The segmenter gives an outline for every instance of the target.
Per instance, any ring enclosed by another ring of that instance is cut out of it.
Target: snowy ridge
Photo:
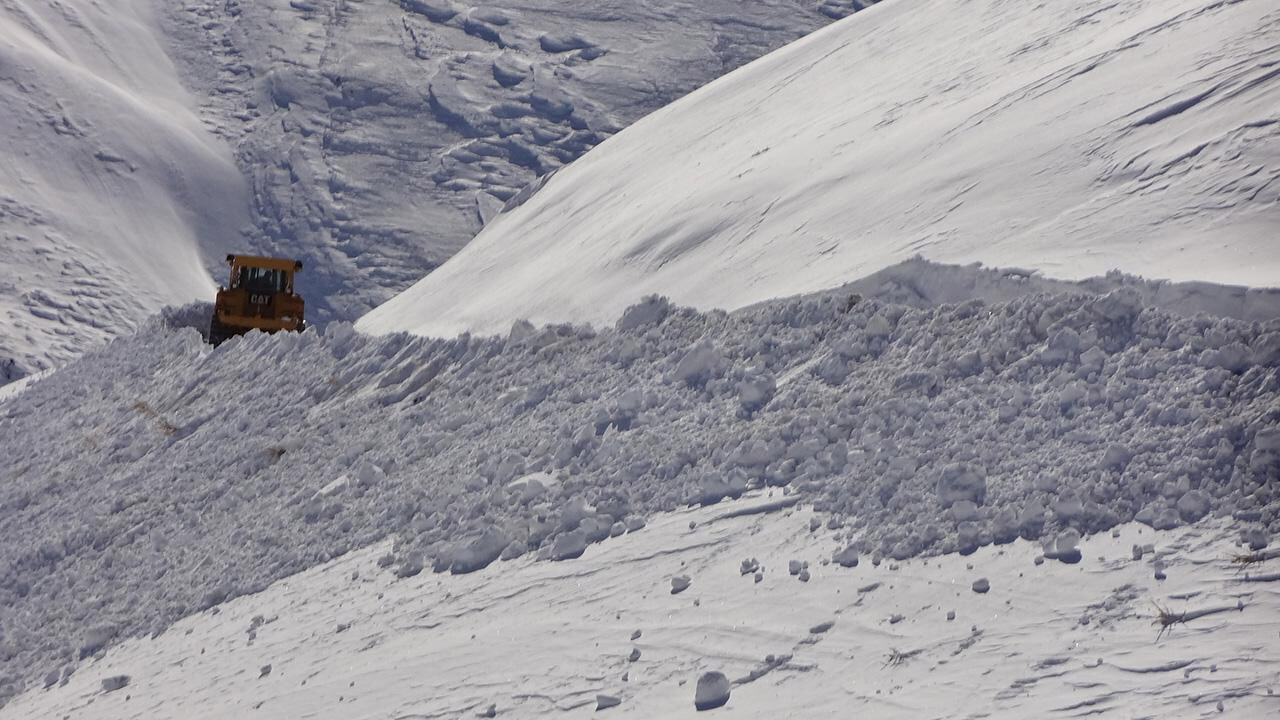
[[[247,241],[259,252],[304,258],[309,269],[303,283],[315,321],[353,320],[421,278],[461,248],[505,202],[536,177],[565,165],[630,123],[711,80],[869,3],[861,0],[680,0],[659,3],[607,0],[571,4],[558,0],[499,0],[477,4],[447,0],[253,0],[186,0],[162,4],[172,50],[188,82],[202,97],[202,114],[212,131],[232,144],[252,190],[255,231]]]
[[[131,640],[0,710],[0,718],[62,718],[81,720],[207,720],[248,716],[353,720],[419,717],[507,717],[518,718],[693,718],[694,681],[705,671],[723,671],[732,683],[726,715],[748,719],[873,717],[885,720],[976,716],[1014,720],[1091,713],[1107,717],[1264,718],[1280,700],[1280,657],[1272,637],[1280,600],[1275,583],[1248,581],[1273,574],[1280,559],[1262,563],[1247,576],[1229,561],[1242,551],[1218,520],[1168,532],[1131,524],[1081,542],[1081,563],[1034,562],[1040,550],[1026,541],[958,556],[847,568],[825,562],[836,545],[807,508],[717,521],[720,505],[656,517],[645,530],[609,540],[569,563],[516,561],[466,576],[423,575],[400,580],[376,568],[383,545],[358,551],[220,607],[185,619],[156,638]],[[1177,613],[1218,612],[1159,630],[1156,605]],[[761,580],[739,570],[743,559],[758,560]],[[684,593],[669,593],[673,575],[692,579]],[[791,561],[806,564],[804,583],[787,571]],[[969,587],[980,577],[989,578],[990,591],[977,595]],[[106,693],[103,683],[124,678],[123,689]]]
[[[1231,516],[1245,540],[1262,545],[1280,528],[1280,503],[1270,487],[1280,467],[1280,323],[1182,316],[1142,306],[1140,289],[1043,294],[1032,279],[1003,276],[1030,292],[1001,302],[911,306],[835,294],[777,301],[731,314],[678,309],[657,298],[632,307],[614,329],[516,324],[507,337],[436,340],[400,334],[372,338],[335,323],[322,335],[248,335],[211,350],[190,327],[208,312],[198,305],[156,321],[135,337],[116,341],[0,403],[0,477],[0,549],[0,640],[6,696],[128,637],[160,631],[185,616],[381,539],[396,537],[396,550],[380,563],[404,578],[428,569],[465,573],[528,554],[557,560],[580,556],[591,543],[641,527],[651,514],[716,501],[762,486],[779,486],[831,518],[836,541],[869,558],[967,551],[1020,536],[1043,541],[1052,556],[1069,556],[1081,536],[1135,519],[1166,530],[1211,515]],[[890,295],[903,292],[902,277],[883,286]],[[245,398],[245,387],[272,389],[259,398]],[[969,277],[971,287],[997,284]]]
[[[1069,280],[1120,270],[1150,277],[1272,287],[1279,285],[1280,167],[1274,149],[1280,140],[1280,78],[1273,64],[1280,14],[1267,0],[1124,0],[1042,5],[989,0],[961,3],[934,1],[880,4],[818,31],[653,113],[559,173],[523,205],[497,217],[461,253],[406,292],[359,321],[362,331],[451,335],[461,331],[501,332],[519,316],[538,322],[612,322],[625,307],[651,292],[699,307],[734,308],[775,297],[829,288],[918,254],[942,262],[1024,267]]]
[[[247,217],[245,188],[228,150],[204,131],[153,29],[149,2],[126,0],[104,4],[82,0],[15,0],[0,6],[0,130],[5,146],[0,177],[0,385],[69,360],[85,348],[132,328],[162,306],[210,296],[214,288],[204,270],[204,259],[230,246]]]

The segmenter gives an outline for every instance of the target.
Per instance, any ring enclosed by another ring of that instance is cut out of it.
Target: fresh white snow
[[[1280,284],[1276,231],[1280,224],[1280,76],[1274,62],[1280,15],[1268,0],[1096,0],[1067,3],[927,0],[885,3],[857,13],[729,75],[645,118],[553,176],[523,204],[496,217],[465,250],[406,292],[359,321],[362,331],[451,335],[461,331],[503,333],[513,320],[612,322],[626,306],[654,291],[693,306],[733,308],[770,298],[840,285],[920,253],[931,260],[1025,267],[1063,278],[1082,278],[1118,269],[1151,277],[1269,287]]]
[[[629,0],[494,0],[482,3],[448,0],[185,0],[158,3],[171,50],[186,82],[201,97],[202,116],[233,148],[252,189],[253,230],[244,242],[261,252],[304,258],[309,271],[301,280],[315,321],[353,320],[412,284],[460,249],[506,202],[537,177],[569,163],[623,127],[726,72],[871,3],[863,0],[671,0],[658,3]]]
[[[247,219],[247,191],[228,149],[205,132],[156,34],[149,1],[123,0],[106,4],[84,0],[13,0],[0,6],[0,130],[5,145],[0,155],[0,371],[0,384],[66,362],[84,349],[131,328],[164,305],[211,297],[214,287],[204,268],[204,258],[232,246]]]
[[[673,90],[742,61],[814,20],[862,10],[862,0],[733,2],[601,3],[565,11],[551,0],[479,8],[438,0],[184,0],[174,3],[11,0],[0,8],[0,117],[14,144],[0,187],[4,264],[0,269],[0,385],[0,438],[0,720],[158,718],[696,717],[698,709],[747,717],[1265,717],[1277,709],[1280,495],[1280,289],[1276,289],[1278,12],[1263,0],[1120,0],[1050,5],[889,1],[780,51],[599,142]],[[160,304],[209,294],[206,264],[244,229],[254,247],[332,261],[314,276],[322,320],[357,313],[482,221],[486,232],[433,276],[360,322],[205,344],[206,302],[169,309],[56,371],[28,374],[116,334]],[[517,193],[520,182],[598,145],[589,155]],[[662,52],[632,62],[632,50],[657,39]]]
[[[1267,718],[1280,702],[1280,656],[1274,636],[1280,597],[1276,582],[1249,581],[1276,568],[1235,568],[1235,535],[1217,520],[1170,532],[1130,524],[1083,542],[1080,564],[1035,563],[1039,548],[1025,540],[972,554],[847,568],[825,563],[834,547],[828,530],[810,531],[811,511],[797,508],[725,519],[724,505],[662,515],[645,529],[594,546],[580,559],[558,564],[519,559],[466,576],[423,575],[401,580],[377,568],[384,545],[357,551],[209,611],[186,618],[157,637],[131,640],[0,709],[3,720],[69,717],[81,720],[209,720],[240,717],[340,719],[478,717],[555,718],[567,717],[692,718],[702,675],[721,673],[730,693],[726,707],[709,715],[751,719],[852,716],[894,719],[982,717],[1016,719],[1099,714],[1105,717]],[[757,555],[764,566],[760,583],[738,572],[738,559]],[[1178,615],[1223,610],[1160,629],[1158,606]],[[813,577],[804,584],[786,572],[787,560],[807,559]],[[669,594],[666,579],[676,571],[696,578],[682,595]],[[968,587],[979,573],[992,578],[990,592],[976,595]],[[757,506],[769,500],[761,495],[728,507]],[[1150,545],[1154,552],[1134,558],[1129,548]],[[123,676],[129,684],[111,692],[105,684]],[[1155,564],[1166,567],[1167,580],[1155,580]]]
[[[504,0],[479,6],[442,0],[351,2],[347,0],[118,0],[13,0],[0,9],[0,255],[0,384],[61,364],[110,337],[128,332],[161,306],[211,298],[225,252],[247,252],[302,258],[308,268],[299,280],[312,322],[357,318],[446,260],[528,182],[574,159],[622,127],[733,68],[870,3],[859,0],[683,0],[655,5],[618,0],[567,6],[558,0]]]

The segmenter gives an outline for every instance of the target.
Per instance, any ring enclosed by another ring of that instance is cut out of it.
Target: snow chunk
[[[583,555],[588,543],[586,533],[579,528],[570,532],[563,533],[557,536],[552,546],[550,558],[554,560],[562,560],[578,558]]]
[[[717,671],[703,673],[698,680],[695,693],[695,708],[699,711],[714,709],[725,705],[729,700],[731,687],[729,679],[722,673]]]
[[[709,341],[701,341],[686,352],[678,363],[673,374],[674,379],[685,383],[691,386],[700,386],[704,384],[715,375],[723,361],[722,356]]]
[[[122,674],[108,677],[103,679],[101,683],[102,690],[107,693],[118,691],[126,687],[130,684],[131,680],[130,676]]]
[[[661,324],[673,308],[667,298],[656,295],[649,295],[636,304],[628,307],[623,312],[616,324],[616,329],[620,332],[627,332],[648,326]]]
[[[859,555],[855,547],[851,545],[833,554],[832,560],[839,565],[846,568],[856,567],[859,562]]]
[[[958,501],[969,501],[977,505],[982,505],[986,495],[986,481],[985,472],[980,466],[964,463],[953,463],[942,468],[936,487],[938,498],[945,507],[950,507]]]

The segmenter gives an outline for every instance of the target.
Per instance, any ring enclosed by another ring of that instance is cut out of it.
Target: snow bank
[[[1124,287],[1103,295],[1033,293],[1009,300],[916,307],[832,294],[778,301],[735,313],[702,313],[650,300],[620,329],[516,324],[507,338],[367,337],[336,323],[323,335],[248,335],[211,350],[176,312],[60,371],[0,404],[0,549],[0,643],[9,692],[119,638],[162,630],[175,620],[387,536],[399,539],[383,564],[405,578],[428,569],[468,573],[499,557],[575,558],[603,539],[642,527],[645,515],[765,486],[782,487],[829,515],[840,548],[878,559],[961,551],[1016,538],[1056,538],[1067,527],[1086,535],[1135,518],[1158,528],[1176,527],[1205,512],[1232,515],[1254,535],[1280,532],[1280,501],[1272,489],[1280,461],[1274,430],[1280,418],[1280,323],[1179,316],[1142,305],[1140,291]],[[775,388],[744,403],[743,386]],[[700,357],[697,374],[687,373],[691,353]]]
[[[198,120],[153,28],[150,2],[131,0],[115,2],[17,0],[0,7],[0,123],[4,166],[0,181],[0,385],[61,363],[90,346],[127,331],[163,306],[211,296],[214,288],[202,263],[232,247],[247,217],[246,189],[227,148],[218,144]]]
[[[963,3],[932,1],[880,4],[808,36],[648,116],[551,178],[527,202],[496,217],[466,249],[409,290],[359,321],[361,331],[451,335],[461,331],[499,332],[520,316],[536,322],[612,322],[624,308],[651,292],[699,307],[735,308],[765,299],[831,287],[919,254],[936,261],[1031,268],[1074,280],[1116,269],[1155,278],[1262,286],[1280,285],[1280,257],[1273,238],[1280,223],[1280,167],[1276,155],[1280,81],[1271,64],[1277,20],[1268,2],[1100,0],[1045,5],[987,0]]]

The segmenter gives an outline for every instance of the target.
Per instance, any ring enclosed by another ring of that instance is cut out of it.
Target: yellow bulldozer
[[[217,345],[233,336],[243,334],[253,329],[271,333],[283,330],[299,332],[305,329],[303,298],[294,292],[294,274],[302,269],[301,261],[277,258],[229,254],[225,257],[230,267],[230,280],[225,288],[220,286],[217,294],[208,337],[210,344]]]

